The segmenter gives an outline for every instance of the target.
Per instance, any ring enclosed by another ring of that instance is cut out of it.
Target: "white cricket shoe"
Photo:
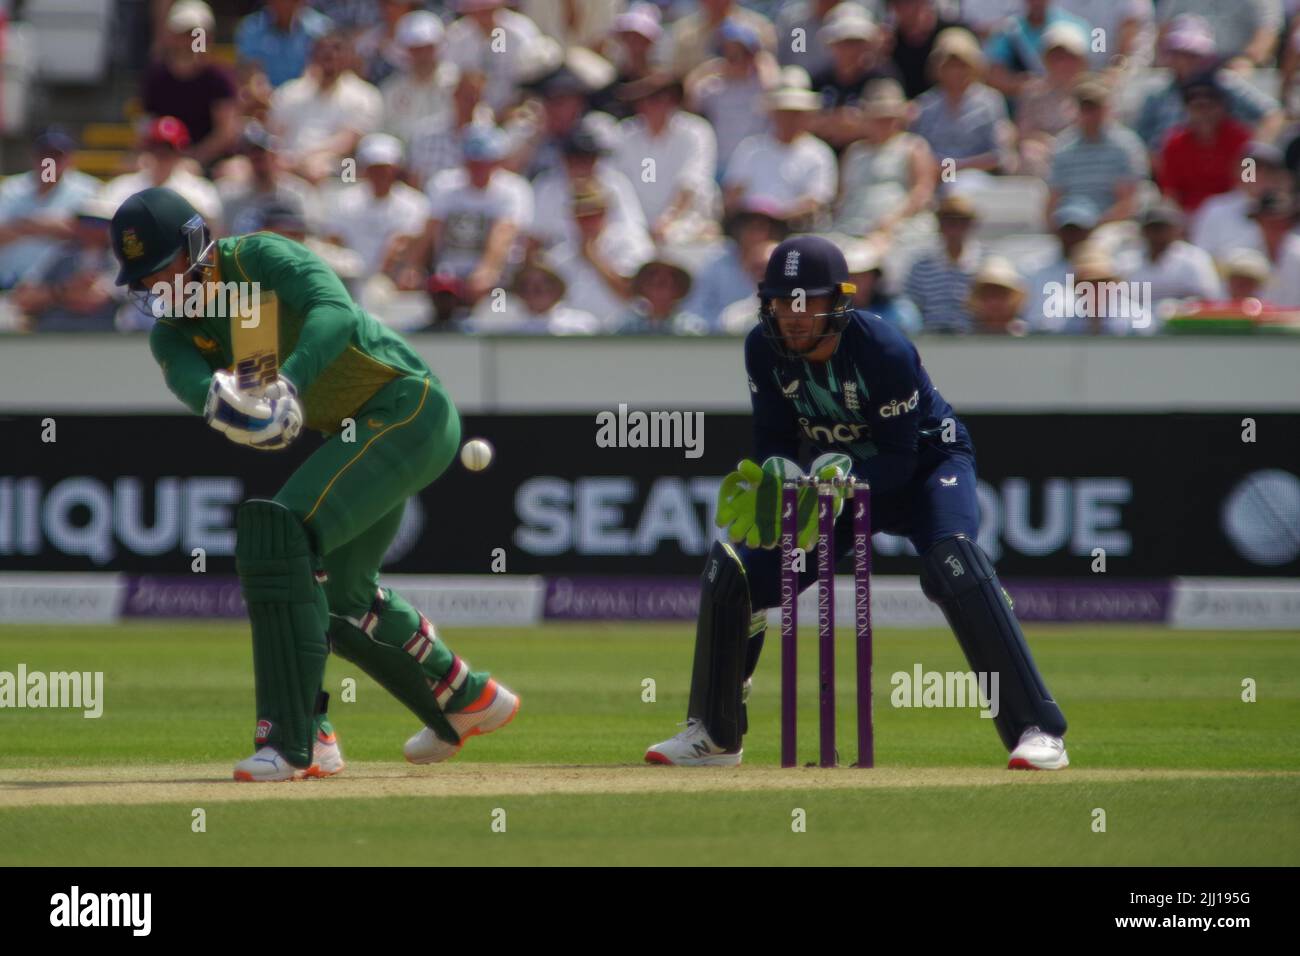
[[[247,782],[282,782],[296,779],[304,772],[290,765],[275,747],[265,746],[256,751],[253,755],[235,764],[233,776],[236,781]]]
[[[644,758],[647,763],[680,766],[718,766],[735,767],[741,763],[743,748],[733,753],[727,752],[713,742],[702,721],[697,718],[691,718],[686,721],[686,729],[669,739],[651,746],[647,751]]]
[[[428,764],[442,762],[456,755],[469,737],[490,733],[508,724],[517,713],[520,705],[519,697],[493,679],[489,679],[478,699],[464,710],[447,714],[448,721],[461,737],[461,743],[454,745],[441,740],[427,726],[407,740],[404,746],[404,754],[407,761],[417,764]]]
[[[1043,732],[1038,726],[1030,726],[1023,731],[1017,746],[1010,754],[1008,769],[1039,770],[1060,770],[1070,766],[1062,737]]]
[[[336,734],[332,732],[327,733],[319,729],[313,745],[312,764],[302,773],[305,778],[324,778],[340,773],[346,766],[341,753]]]

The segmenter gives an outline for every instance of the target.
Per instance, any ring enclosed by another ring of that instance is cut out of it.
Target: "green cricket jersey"
[[[261,232],[217,240],[215,282],[259,283],[261,293],[274,292],[278,298],[280,372],[297,387],[307,427],[329,434],[339,430],[342,419],[354,416],[378,390],[403,375],[434,378],[427,365],[402,338],[357,306],[336,274],[319,257],[299,243],[273,233]],[[150,334],[150,346],[171,391],[195,413],[202,413],[214,369],[233,367],[230,318],[211,307],[200,317],[158,318]]]

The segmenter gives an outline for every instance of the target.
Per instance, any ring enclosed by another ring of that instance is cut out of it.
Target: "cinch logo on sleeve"
[[[878,409],[880,416],[884,418],[897,417],[915,410],[919,403],[919,388],[905,401],[893,400]]]

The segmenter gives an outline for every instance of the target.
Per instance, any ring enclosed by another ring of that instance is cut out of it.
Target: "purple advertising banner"
[[[546,619],[587,620],[694,620],[698,609],[699,581],[696,577],[614,577],[583,576],[551,578],[547,580],[543,614]]]
[[[155,618],[243,618],[246,613],[237,577],[229,576],[196,574],[191,576],[133,576],[127,579],[127,591],[122,613],[124,617]]]
[[[548,579],[544,615],[548,620],[694,620],[698,604],[699,584],[696,578],[578,577]],[[1081,584],[1068,580],[1029,580],[1006,583],[1020,620],[1031,622],[1166,622],[1170,603],[1171,585],[1167,580],[1125,581]]]
[[[566,576],[546,579],[542,615],[545,620],[694,621],[698,608],[699,582],[695,577]],[[1007,582],[1017,615],[1023,622],[1123,622],[1166,623],[1169,614],[1172,586],[1168,580],[1120,580],[1083,584],[1067,580],[1024,580]],[[246,614],[237,578],[217,575],[127,577],[122,616],[136,618],[197,618],[242,619]],[[894,593],[905,582],[909,588],[916,580],[891,576],[885,579]],[[884,626],[900,623],[887,614],[877,620]]]
[[[1083,583],[1070,580],[1022,580],[1007,583],[1006,587],[1012,597],[1017,618],[1025,622],[1142,622],[1163,624],[1167,620],[1172,590],[1171,582],[1167,580],[1121,580],[1109,582]]]

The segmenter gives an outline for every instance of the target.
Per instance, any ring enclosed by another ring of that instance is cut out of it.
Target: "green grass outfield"
[[[756,678],[745,764],[740,770],[684,770],[640,765],[645,746],[673,734],[684,714],[693,634],[689,626],[553,626],[525,629],[444,630],[443,637],[476,667],[489,668],[524,698],[518,720],[496,735],[471,740],[455,761],[438,768],[402,764],[401,743],[418,727],[408,713],[344,661],[331,659],[326,684],[349,769],[337,779],[275,785],[239,785],[228,780],[230,766],[249,752],[253,720],[250,656],[246,626],[163,623],[100,628],[0,627],[0,671],[104,671],[104,715],[92,721],[73,711],[0,709],[0,864],[470,864],[474,863],[625,864],[1300,864],[1300,634],[1175,632],[1154,628],[1033,627],[1030,640],[1043,672],[1070,720],[1071,769],[1059,774],[1010,773],[992,724],[968,710],[891,707],[891,673],[965,668],[954,638],[941,631],[879,631],[876,636],[876,770],[778,770],[778,642],[773,634]],[[816,753],[815,635],[801,640],[801,758],[812,761]],[[842,639],[838,664],[839,736],[844,762],[852,760],[854,704],[851,641]],[[357,702],[339,700],[345,677],[356,677]],[[1257,702],[1240,699],[1246,677],[1257,682]],[[194,809],[204,811],[207,832],[192,832]]]

